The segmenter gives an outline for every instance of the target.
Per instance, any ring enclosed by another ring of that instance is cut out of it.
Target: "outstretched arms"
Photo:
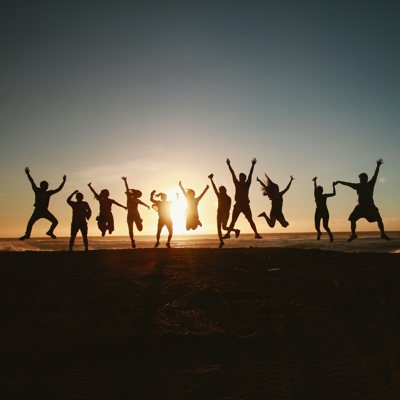
[[[182,185],[181,181],[179,181],[179,186],[185,197],[186,197],[186,192],[183,186]]]
[[[231,166],[230,160],[231,159],[227,158],[226,162],[228,166],[229,170],[231,173],[233,179],[235,183],[239,181],[238,180],[234,171],[232,167]]]
[[[383,163],[383,159],[381,158],[377,160],[376,165],[377,163],[376,167],[373,177],[371,179],[372,182],[375,183],[379,172],[380,167]]]
[[[332,186],[333,188],[333,189],[332,193],[325,195],[328,197],[332,197],[336,195],[336,188],[337,182],[333,182]]]
[[[156,190],[153,190],[150,194],[150,201],[155,204],[156,202],[156,200],[154,200],[154,195],[156,192]]]
[[[293,180],[294,180],[293,176],[291,174],[290,179],[290,180],[287,186],[281,193],[281,195],[284,195],[289,189]]]
[[[112,203],[120,207],[125,209],[126,211],[127,209],[127,207],[121,204],[115,200],[113,199],[111,199]]]
[[[336,181],[335,184],[341,184],[345,186],[347,186],[351,188],[356,190],[358,185],[359,184],[349,182],[341,181]]]
[[[142,205],[148,208],[149,210],[150,208],[151,207],[139,199],[137,199],[137,203]]]
[[[211,174],[208,177],[210,180],[215,193],[217,196],[218,198],[219,194],[218,190],[213,180],[213,176],[215,175]]]
[[[127,181],[127,177],[124,176],[120,178],[124,181],[124,182],[126,190],[126,192],[129,192],[129,187]]]
[[[59,187],[52,191],[53,194],[58,192],[61,191],[65,184],[66,180],[66,175],[63,175],[62,181]]]
[[[250,183],[251,183],[253,171],[254,171],[254,167],[257,161],[256,158],[253,158],[251,163],[252,163],[248,176],[247,182]]]
[[[261,185],[264,189],[267,189],[267,185],[261,180],[257,177],[257,179],[256,179]]]
[[[94,195],[96,199],[99,197],[99,196],[95,190],[93,188],[91,183],[92,182],[88,183],[88,186]]]
[[[198,198],[200,200],[202,198],[209,188],[209,184],[208,186],[207,184],[205,188]]]
[[[30,170],[29,167],[26,167],[25,170],[25,172],[27,176],[29,181],[30,181],[31,185],[34,190],[37,189],[37,186],[34,181],[30,174]]]

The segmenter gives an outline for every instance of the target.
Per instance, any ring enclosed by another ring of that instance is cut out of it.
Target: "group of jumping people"
[[[357,238],[356,229],[356,223],[361,217],[370,222],[377,222],[383,240],[391,240],[384,230],[384,226],[378,209],[374,204],[373,193],[380,167],[383,163],[383,159],[378,159],[373,177],[369,181],[366,173],[360,173],[358,183],[340,181],[332,182],[333,189],[331,193],[324,193],[322,186],[317,186],[317,177],[313,177],[314,187],[314,195],[316,206],[314,218],[318,241],[321,237],[320,222],[333,242],[333,235],[329,227],[329,213],[327,205],[327,199],[336,195],[336,185],[341,184],[356,190],[358,195],[358,203],[348,218],[351,225],[351,234],[348,241],[352,241]],[[241,231],[234,226],[242,213],[248,221],[257,240],[263,238],[258,232],[253,219],[250,205],[249,192],[255,164],[257,160],[253,157],[248,175],[241,173],[237,177],[229,159],[226,160],[235,188],[234,203],[231,220],[228,225],[232,201],[225,186],[217,187],[214,182],[214,173],[208,176],[218,201],[217,212],[217,229],[220,248],[224,246],[224,240],[229,239],[232,231],[237,239]],[[149,208],[150,206],[141,200],[142,192],[137,189],[130,188],[127,181],[127,177],[123,176],[126,196],[126,206],[111,198],[108,189],[103,189],[98,193],[89,182],[88,186],[99,204],[99,212],[96,218],[98,227],[103,238],[108,230],[110,235],[114,230],[114,220],[112,212],[112,205],[127,209],[127,224],[132,248],[136,247],[134,236],[134,225],[139,232],[143,230],[143,222],[139,212],[139,205]],[[54,230],[59,222],[56,218],[48,209],[50,199],[52,195],[61,191],[66,181],[65,174],[59,187],[53,190],[48,190],[48,181],[43,181],[37,186],[30,173],[28,166],[25,171],[35,194],[34,211],[28,222],[25,234],[18,239],[23,240],[29,239],[34,223],[41,218],[48,219],[52,223],[46,234],[52,238],[56,238]],[[268,197],[271,202],[271,208],[269,214],[262,212],[257,216],[265,219],[269,227],[273,228],[278,221],[284,229],[289,225],[283,213],[283,197],[290,188],[294,178],[290,175],[290,180],[284,190],[280,191],[279,187],[266,173],[263,181],[257,177],[263,195]],[[76,190],[67,197],[67,203],[72,207],[72,217],[69,250],[73,250],[74,242],[79,230],[82,235],[85,250],[88,251],[88,229],[87,222],[93,214],[89,205],[85,200],[82,193]],[[165,193],[154,190],[150,193],[151,206],[158,214],[158,220],[155,247],[159,246],[162,229],[166,227],[168,231],[166,246],[171,247],[171,241],[173,233],[173,224],[170,209],[174,201],[170,201]],[[184,188],[180,180],[179,186],[186,201],[186,230],[195,230],[202,225],[199,215],[198,208],[199,203],[209,188],[208,184],[197,198],[194,190]]]

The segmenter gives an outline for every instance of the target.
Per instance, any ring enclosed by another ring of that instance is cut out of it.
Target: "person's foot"
[[[131,246],[132,248],[136,248],[135,240],[131,240]]]
[[[241,231],[238,229],[236,229],[235,232],[235,238],[238,238],[239,236]]]
[[[53,232],[48,231],[47,233],[46,231],[46,235],[52,238],[52,239],[56,239],[56,237]]]
[[[224,246],[224,242],[221,240],[219,244],[219,248],[222,248]]]
[[[387,241],[391,240],[390,236],[389,238],[385,233],[382,233],[381,236],[381,238]]]
[[[263,212],[259,214],[258,217],[266,217],[266,213],[264,212]]]
[[[230,233],[226,233],[223,237],[222,239],[230,239]]]
[[[101,236],[104,237],[106,232],[107,231],[101,231]]]
[[[18,239],[22,241],[30,238],[30,236],[25,234],[25,235],[22,236]]]
[[[350,242],[356,239],[357,237],[357,235],[356,234],[352,234],[347,241]]]
[[[257,233],[256,235],[255,233],[255,238],[258,239],[262,239],[262,236],[261,235]]]
[[[154,246],[156,249],[158,247],[160,243],[157,241]]]
[[[167,244],[166,242],[166,247],[169,248],[171,248],[171,244],[168,242]]]
[[[334,240],[333,235],[330,235],[329,238],[330,238],[330,242],[333,242]]]
[[[318,234],[317,232],[317,240],[320,240],[321,236],[321,235],[320,231]]]

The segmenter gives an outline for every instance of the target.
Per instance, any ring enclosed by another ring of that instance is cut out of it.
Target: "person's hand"
[[[127,180],[127,177],[126,176],[122,176],[121,179],[125,181]]]
[[[150,206],[148,205],[146,205],[147,209],[150,209]]]
[[[208,176],[209,179],[213,179],[213,175],[214,176],[212,173],[209,175]]]
[[[228,157],[226,160],[227,165],[229,166],[230,164],[230,160]]]
[[[65,176],[67,175],[63,175],[63,181],[65,182],[67,177]]]
[[[78,190],[74,190],[73,194],[77,194],[79,191]]]
[[[335,181],[333,182],[333,186],[335,186],[339,183],[336,181]]]
[[[156,192],[156,190],[152,190],[151,194],[153,194],[153,196]]]
[[[254,165],[255,165],[257,161],[256,158],[253,158],[251,162],[253,166]]]
[[[25,168],[25,172],[27,175],[31,172],[30,171],[29,167],[27,167]]]
[[[88,186],[91,187],[91,182],[90,183],[89,181]]]
[[[317,179],[317,177],[315,177],[311,180],[315,182]]]
[[[291,174],[290,176],[290,179],[293,180],[294,180],[294,178]]]
[[[383,164],[383,159],[381,158],[377,160],[377,165],[379,166]]]
[[[179,186],[181,186],[182,185],[180,180],[179,182]]]
[[[210,188],[209,187],[209,185],[206,185],[206,189]]]

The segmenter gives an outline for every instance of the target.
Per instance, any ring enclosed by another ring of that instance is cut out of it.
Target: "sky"
[[[275,232],[313,232],[314,203],[312,178],[316,175],[325,192],[330,192],[334,179],[358,183],[358,173],[365,172],[372,177],[378,157],[384,160],[375,189],[374,197],[387,230],[400,230],[400,134],[399,90],[400,86],[399,3],[391,1],[180,1],[15,1],[3,3],[0,19],[0,139],[0,237],[18,237],[24,234],[27,222],[33,210],[34,194],[24,172],[28,166],[36,183],[46,179],[52,189],[60,185],[63,174],[67,175],[66,187],[52,197],[49,209],[60,220],[55,235],[69,236],[72,211],[65,199],[76,189],[82,192],[92,208],[94,216],[89,222],[89,235],[99,235],[95,219],[99,206],[87,186],[90,181],[96,190],[109,189],[110,197],[122,203],[126,200],[122,176],[127,176],[129,186],[143,191],[142,200],[148,204],[151,190],[167,192],[172,199],[179,190],[178,182],[200,194],[209,181],[207,175],[214,172],[216,185],[225,185],[229,195],[234,198],[234,186],[225,160],[229,158],[236,173],[249,173],[252,158],[257,158],[250,195],[254,219],[259,231],[266,236],[272,231],[257,214],[270,211],[270,200],[262,195],[257,178],[267,173],[283,190],[292,174],[295,180],[284,198],[283,212],[290,225],[285,229],[276,225]],[[328,199],[332,231],[349,231],[348,216],[358,201],[355,191],[339,184],[336,196]],[[194,233],[216,233],[216,197],[211,187],[198,205],[203,226]],[[143,234],[156,234],[157,212],[142,207]],[[127,235],[126,210],[114,206],[115,235]],[[184,233],[184,203],[182,199],[176,213],[175,233]],[[44,236],[50,223],[43,219],[35,224],[32,236]],[[252,230],[242,214],[237,225],[244,233]],[[359,230],[377,230],[376,224],[360,221]]]

